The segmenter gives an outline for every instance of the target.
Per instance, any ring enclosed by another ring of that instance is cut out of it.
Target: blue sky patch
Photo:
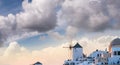
[[[10,1],[6,0],[0,0],[0,15],[2,15],[6,16],[10,13],[15,14],[21,11],[22,11],[22,1],[24,0],[8,0]]]

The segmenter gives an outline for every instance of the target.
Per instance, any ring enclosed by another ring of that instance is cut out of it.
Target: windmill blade
[[[69,50],[72,50],[73,46],[71,45],[68,46],[70,47],[62,47],[65,48],[69,48]]]
[[[73,47],[71,41],[68,47],[62,47],[64,48],[68,48],[68,53],[69,51],[68,55],[69,59],[72,59],[72,49]]]

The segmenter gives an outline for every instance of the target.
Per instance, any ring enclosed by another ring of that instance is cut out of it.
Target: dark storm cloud
[[[69,26],[73,26],[79,29],[79,30],[92,31],[103,31],[107,29],[120,29],[120,25],[119,27],[120,21],[120,13],[119,15],[120,7],[120,0],[83,0],[85,1],[81,0],[65,0],[65,1],[62,5],[62,9],[60,10],[58,14],[59,14],[59,18],[61,18],[58,20],[65,21],[66,21],[68,25]]]
[[[56,22],[57,17],[56,19],[56,15],[54,12],[52,15],[52,12],[49,12],[47,15],[46,12],[43,12],[42,14],[38,12],[36,14],[34,13],[29,13],[25,14],[27,13],[22,13],[22,14],[17,16],[18,21],[17,24],[19,24],[18,27],[19,28],[24,30],[31,31],[45,32],[55,28],[56,26],[57,20]],[[24,17],[25,16],[23,15],[26,15],[25,19],[21,17]],[[20,22],[22,21],[25,23]]]

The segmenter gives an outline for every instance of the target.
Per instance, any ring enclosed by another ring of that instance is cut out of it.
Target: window
[[[73,62],[69,65],[75,65],[75,63]]]
[[[97,54],[97,57],[99,57],[99,54]]]
[[[100,56],[101,58],[101,53]]]
[[[65,63],[64,65],[69,65],[69,63]]]
[[[117,53],[118,52],[114,51],[114,55],[117,55]]]
[[[120,55],[120,51],[118,51],[118,55]]]

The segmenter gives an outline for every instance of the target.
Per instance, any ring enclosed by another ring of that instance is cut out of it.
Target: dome
[[[120,45],[120,38],[117,38],[113,40],[110,45],[113,46]]]

